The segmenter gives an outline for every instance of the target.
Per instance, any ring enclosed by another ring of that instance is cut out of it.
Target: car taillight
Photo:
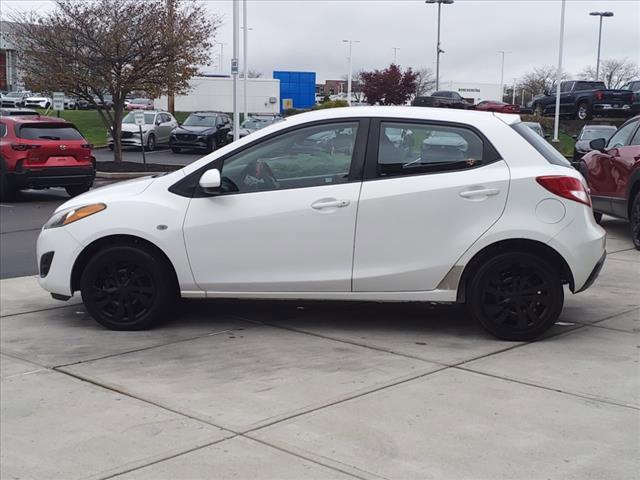
[[[595,94],[595,99],[598,100],[602,100],[604,97],[604,93],[601,91],[596,91]]]
[[[40,148],[40,145],[24,144],[12,144],[11,147],[13,150],[20,151],[25,151],[27,150]]]
[[[554,194],[564,198],[578,202],[591,207],[591,200],[588,192],[581,181],[573,177],[565,176],[541,176],[536,178],[537,182],[546,189]]]

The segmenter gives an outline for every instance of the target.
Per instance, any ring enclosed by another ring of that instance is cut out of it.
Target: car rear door
[[[401,291],[426,291],[436,289],[447,273],[470,246],[499,219],[505,206],[510,178],[508,167],[489,143],[477,130],[464,125],[395,120],[373,121],[358,211],[353,272],[353,290],[360,292]]]

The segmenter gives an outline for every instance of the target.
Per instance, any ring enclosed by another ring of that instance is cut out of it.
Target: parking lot
[[[184,301],[174,320],[152,331],[127,333],[104,330],[90,319],[76,297],[64,304],[50,299],[31,276],[1,279],[2,478],[292,478],[434,478],[629,479],[640,469],[640,283],[640,254],[631,247],[626,223],[606,218],[608,259],[595,287],[575,296],[568,294],[560,321],[545,338],[533,343],[514,343],[495,340],[471,322],[462,307],[406,304],[216,301]]]

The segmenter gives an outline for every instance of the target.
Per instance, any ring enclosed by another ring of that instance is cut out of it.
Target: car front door
[[[614,149],[609,159],[614,189],[611,200],[613,213],[618,216],[626,218],[628,213],[627,204],[627,200],[629,181],[634,167],[640,160],[640,121],[630,122],[632,126],[632,133],[626,141],[624,145],[620,145]]]
[[[361,292],[382,291],[426,291],[435,289],[466,250],[499,219],[505,206],[509,183],[509,168],[481,135],[470,127],[444,125],[406,121],[384,120],[373,122],[373,134],[368,146],[367,160],[358,209],[353,276],[353,290]]]
[[[184,224],[184,239],[195,280],[202,289],[211,292],[345,292],[350,291],[356,216],[368,122],[368,120],[349,120],[296,127],[275,134],[239,152],[214,162],[221,163],[222,192],[215,196],[195,196],[189,205]]]

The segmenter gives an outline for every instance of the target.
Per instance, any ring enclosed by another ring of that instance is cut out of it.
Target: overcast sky
[[[249,48],[249,68],[263,72],[269,78],[273,70],[295,70],[316,71],[318,81],[341,78],[347,71],[347,45],[342,39],[360,40],[353,48],[353,70],[383,68],[393,60],[393,47],[398,47],[398,63],[403,66],[435,68],[437,5],[426,5],[422,0],[248,0]],[[561,0],[457,0],[451,5],[443,5],[441,43],[446,53],[441,56],[441,80],[500,83],[500,50],[512,51],[505,59],[505,84],[537,65],[557,64]],[[597,60],[598,18],[589,16],[589,12],[608,10],[614,12],[614,17],[604,19],[602,50],[601,58],[628,58],[640,63],[640,0],[604,0],[596,1],[566,0],[564,68],[574,75]],[[216,41],[228,43],[224,48],[224,70],[228,72],[232,49],[232,0],[203,0],[209,13],[222,16],[224,23],[216,34]],[[37,9],[44,12],[52,7],[52,2],[45,0],[1,0],[3,18],[10,11]],[[212,58],[221,51],[218,46],[212,53]]]

